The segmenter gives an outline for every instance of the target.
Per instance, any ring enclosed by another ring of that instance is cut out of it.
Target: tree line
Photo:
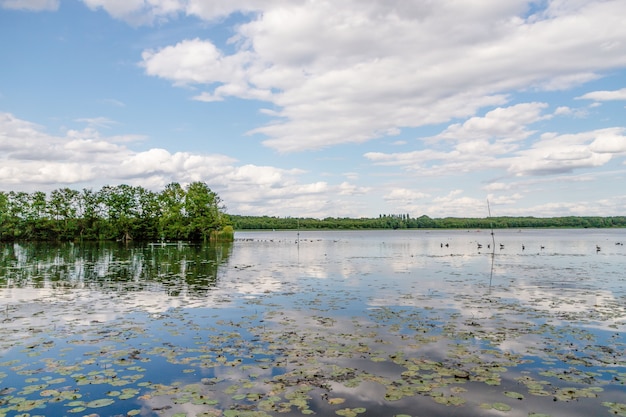
[[[536,217],[505,217],[461,218],[452,217],[440,218],[431,218],[425,215],[418,217],[411,217],[407,214],[392,215],[381,215],[376,218],[337,218],[329,217],[325,219],[259,216],[247,216],[231,215],[230,218],[233,226],[236,230],[253,229],[391,229],[417,229],[421,228],[436,229],[458,229],[521,228],[595,228],[626,227],[626,216],[601,217],[597,216],[575,216],[542,218]]]
[[[591,228],[626,227],[626,217],[573,216],[544,218],[532,217],[432,218],[428,216],[412,217],[408,214],[382,214],[374,218],[340,218],[328,217],[323,219],[287,217],[226,215],[221,198],[203,182],[194,182],[185,187],[177,183],[171,183],[158,193],[141,187],[127,185],[105,186],[99,190],[85,189],[81,191],[65,188],[57,189],[48,194],[40,191],[32,192],[0,192],[0,241],[28,240],[32,241],[121,240],[155,241],[172,240],[200,241],[205,240],[233,240],[234,230],[273,229],[415,229],[423,228],[468,229],[503,228]]]
[[[0,192],[0,241],[29,240],[33,241],[120,240],[158,241],[169,240],[232,240],[234,234],[220,197],[203,182],[194,182],[183,188],[179,183],[170,183],[161,192],[155,192],[140,186],[121,185],[113,186],[107,185],[96,191],[86,188],[81,191],[65,188],[57,189],[48,194],[41,191],[31,192]]]

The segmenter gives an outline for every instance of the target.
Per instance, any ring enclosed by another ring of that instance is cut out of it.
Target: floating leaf
[[[114,403],[115,401],[114,399],[108,398],[104,398],[102,399],[94,400],[87,403],[86,406],[90,408],[99,408],[108,406]]]
[[[504,394],[505,396],[516,399],[521,400],[525,399],[524,398],[524,395],[521,394],[516,392],[509,391],[505,391]]]
[[[609,408],[610,413],[613,415],[622,416],[620,417],[626,416],[626,403],[606,402],[602,402],[602,405]]]
[[[347,408],[335,411],[336,414],[345,417],[356,417],[358,414],[363,413],[367,410],[366,409],[361,407],[357,407],[359,408]]]
[[[82,406],[78,406],[80,407],[75,407],[68,410],[69,413],[80,413],[85,411],[86,409],[86,407]]]
[[[345,402],[345,398],[330,398],[329,400],[328,398],[328,403],[332,405],[336,405],[341,404]]]
[[[493,403],[492,406],[493,408],[499,411],[510,411],[511,409],[512,408],[508,405],[504,403],[496,402],[497,403]]]

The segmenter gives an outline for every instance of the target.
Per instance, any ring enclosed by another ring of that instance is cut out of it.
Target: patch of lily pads
[[[374,294],[363,299],[338,286],[315,287],[317,281],[304,279],[299,285],[310,285],[309,291],[255,293],[253,297],[219,296],[216,305],[190,308],[179,306],[157,313],[121,309],[113,320],[55,326],[61,314],[79,316],[84,306],[78,299],[61,303],[64,292],[36,300],[35,305],[54,304],[49,310],[50,319],[37,322],[18,314],[28,307],[17,302],[4,314],[11,327],[0,329],[0,335],[17,342],[4,350],[10,355],[0,365],[0,417],[45,413],[52,408],[71,415],[101,414],[179,416],[244,416],[313,415],[365,416],[382,403],[399,416],[408,415],[419,403],[427,406],[443,417],[450,408],[506,413],[514,410],[532,417],[547,417],[554,409],[581,402],[613,415],[626,416],[626,405],[619,401],[626,379],[625,342],[622,334],[593,331],[579,324],[581,315],[569,316],[518,303],[503,296],[459,292],[452,296],[459,305],[478,311],[472,319],[447,306],[419,306],[428,296],[397,290],[398,305],[374,305]],[[112,310],[125,292],[102,293],[87,291]],[[30,323],[21,340],[16,341],[17,322]],[[369,388],[376,394],[365,399],[360,392]],[[523,347],[507,349],[507,343]],[[390,284],[378,283],[387,291]]]

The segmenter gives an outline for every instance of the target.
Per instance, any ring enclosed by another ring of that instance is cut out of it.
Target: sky
[[[377,217],[382,214],[442,217],[521,216],[626,216],[626,1],[622,0],[212,0],[0,0],[0,191],[50,191],[61,188],[98,190],[105,185],[127,184],[160,191],[169,183],[203,181],[222,198],[228,214],[292,217]]]

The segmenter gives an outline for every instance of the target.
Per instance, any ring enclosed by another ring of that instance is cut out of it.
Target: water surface
[[[541,230],[500,231],[432,231],[237,232],[235,243],[219,245],[159,244],[154,245],[82,244],[51,245],[13,244],[0,246],[0,416],[36,415],[253,416],[341,415],[346,416],[492,416],[559,416],[626,415],[626,339],[626,245],[626,229]]]

